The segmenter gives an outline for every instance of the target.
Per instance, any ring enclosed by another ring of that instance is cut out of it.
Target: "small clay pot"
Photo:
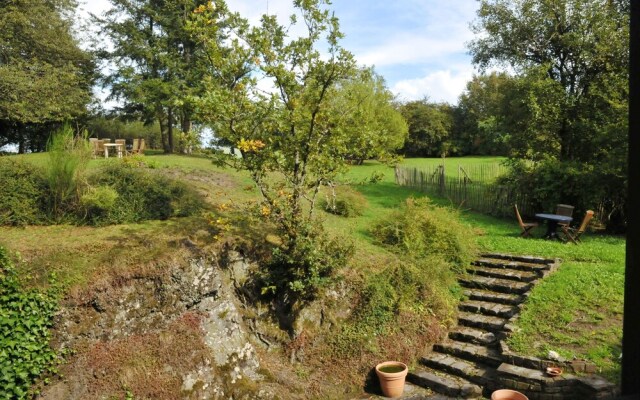
[[[561,375],[563,371],[562,370],[561,368],[557,367],[547,367],[546,369],[546,373],[551,376],[554,377]]]
[[[406,364],[395,361],[387,361],[377,365],[375,368],[383,394],[387,397],[400,397],[402,394],[404,389],[405,379],[408,372],[408,368]]]
[[[528,398],[523,394],[519,392],[513,390],[505,389],[499,389],[501,390],[494,391],[491,396],[491,400],[528,400]]]

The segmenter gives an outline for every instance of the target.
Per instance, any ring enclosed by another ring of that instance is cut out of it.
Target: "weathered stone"
[[[468,300],[459,304],[459,310],[475,313],[480,313],[486,315],[503,317],[504,318],[509,318],[518,312],[518,308],[514,306],[485,301],[472,300]]]
[[[436,370],[443,371],[468,380],[476,384],[483,385],[495,378],[495,369],[488,366],[474,363],[447,354],[431,353],[420,358],[420,362],[424,365]]]
[[[431,389],[436,392],[444,394],[448,396],[459,397],[466,399],[473,398],[478,398],[483,393],[480,387],[464,379],[446,374],[436,374],[430,371],[421,370],[409,373],[407,379],[414,384]]]
[[[494,348],[475,344],[450,341],[451,342],[440,343],[433,346],[434,351],[453,355],[469,361],[480,362],[497,367],[502,361],[499,352]]]
[[[468,273],[480,276],[500,278],[501,279],[512,280],[524,282],[530,282],[534,281],[539,278],[539,274],[534,272],[526,271],[522,271],[517,269],[507,268],[489,268],[480,266],[477,266],[466,269]]]
[[[480,289],[466,289],[463,294],[472,300],[487,301],[496,303],[516,305],[522,303],[523,299],[522,295],[503,293],[499,293],[491,291]]]
[[[487,258],[516,261],[528,263],[543,264],[550,265],[558,261],[555,259],[549,259],[540,257],[532,256],[520,256],[508,254],[492,253],[483,253],[480,257]]]
[[[490,344],[494,343],[497,339],[495,334],[491,332],[480,329],[462,326],[457,326],[453,331],[449,332],[449,338],[459,341],[471,343],[482,344]]]
[[[479,328],[489,331],[493,332],[502,330],[506,322],[506,319],[498,317],[486,316],[478,314],[474,314],[465,312],[459,312],[459,324],[470,327]]]
[[[515,294],[521,294],[530,290],[532,286],[532,283],[514,281],[503,279],[479,276],[469,276],[460,279],[459,282],[463,287],[485,289],[497,292]]]

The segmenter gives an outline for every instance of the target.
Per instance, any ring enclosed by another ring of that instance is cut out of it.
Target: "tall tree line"
[[[192,98],[202,93],[203,86],[201,80],[208,63],[204,54],[192,37],[187,26],[191,16],[197,8],[209,2],[204,0],[111,0],[112,8],[101,18],[95,18],[102,29],[102,34],[111,40],[102,46],[98,53],[108,72],[102,81],[111,91],[111,97],[119,100],[122,104],[118,111],[123,114],[136,117],[149,124],[155,121],[159,124],[164,152],[172,153],[176,145],[175,127],[179,127],[181,135],[185,138],[191,137],[194,117],[194,106]]]
[[[94,65],[91,55],[80,48],[72,30],[72,18],[76,3],[71,0],[2,0],[0,4],[0,147],[9,144],[17,144],[20,152],[31,151],[40,151],[44,149],[50,132],[63,121],[75,119],[86,113],[87,106],[91,100],[91,88],[94,82]]]

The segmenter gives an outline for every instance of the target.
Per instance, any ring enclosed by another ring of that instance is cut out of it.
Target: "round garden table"
[[[568,224],[572,221],[572,217],[554,214],[540,213],[534,215],[537,218],[546,221],[547,226],[547,230],[544,238],[551,239],[560,239],[556,231],[559,223]]]

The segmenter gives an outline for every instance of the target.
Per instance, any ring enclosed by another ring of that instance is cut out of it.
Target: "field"
[[[515,220],[496,218],[464,210],[460,217],[477,235],[477,242],[483,250],[550,257],[562,259],[561,269],[534,289],[518,322],[520,331],[509,340],[512,348],[522,353],[539,356],[551,349],[568,358],[577,357],[592,360],[600,367],[600,372],[616,382],[619,378],[619,358],[621,349],[625,243],[624,237],[587,234],[582,245],[565,244],[541,239],[542,228],[538,228],[534,239],[521,239]],[[130,268],[171,250],[172,239],[176,234],[190,235],[204,225],[199,219],[193,218],[97,228],[65,226],[16,228],[0,227],[0,245],[21,253],[24,261],[20,266],[24,272],[36,277],[54,269],[70,287],[81,287],[96,277],[127,272],[109,270],[114,258],[126,261],[118,264]],[[329,229],[346,234],[354,240],[357,250],[353,268],[374,268],[366,260],[384,255],[385,250],[373,244],[369,229],[375,222],[397,208],[407,198],[425,196],[418,191],[395,185],[393,168],[374,162],[367,162],[361,166],[354,166],[341,179],[345,184],[349,184],[366,198],[367,206],[362,216],[351,218],[344,218],[322,213],[324,222]],[[257,199],[258,195],[247,176],[240,172],[217,168],[204,158],[178,156],[149,155],[143,158],[150,166],[191,181],[209,196],[213,204],[240,203]],[[447,158],[447,171],[456,171],[458,163],[470,169],[478,163],[495,164],[502,159],[482,158]],[[402,164],[419,167],[439,164],[441,159],[407,159]],[[38,154],[24,157],[37,164],[44,165],[46,156]],[[441,205],[458,207],[446,199],[432,197],[433,201]],[[110,160],[92,160],[89,168],[94,168]],[[371,176],[379,177],[378,183],[369,183]]]

